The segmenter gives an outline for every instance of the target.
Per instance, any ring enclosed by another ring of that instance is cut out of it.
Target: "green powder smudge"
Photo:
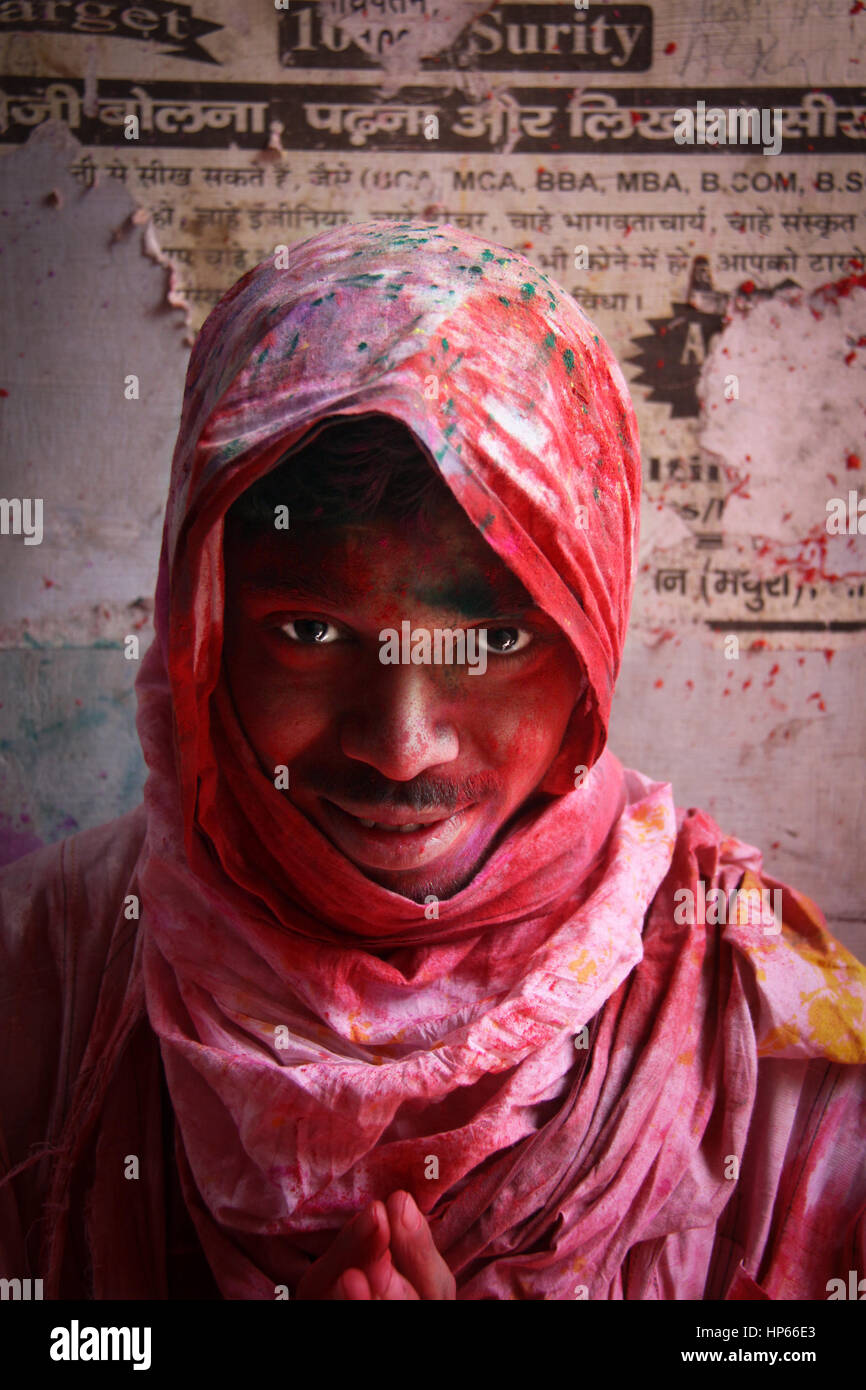
[[[374,273],[366,272],[353,276],[345,277],[341,277],[339,283],[362,287],[368,287],[374,284],[378,281],[384,278],[384,273]]]

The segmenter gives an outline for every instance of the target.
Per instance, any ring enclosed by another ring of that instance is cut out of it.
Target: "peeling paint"
[[[810,293],[788,289],[753,305],[737,303],[705,363],[699,388],[702,408],[699,442],[705,450],[724,465],[731,488],[725,511],[725,530],[733,535],[759,540],[752,563],[763,575],[775,573],[780,561],[825,579],[848,579],[866,575],[866,536],[827,534],[827,500],[859,485],[848,459],[864,446],[866,403],[866,350],[861,348],[847,361],[866,324],[866,288],[845,281],[846,295],[827,293],[834,287],[822,287]],[[723,382],[733,372],[739,379],[739,398],[726,400]]]

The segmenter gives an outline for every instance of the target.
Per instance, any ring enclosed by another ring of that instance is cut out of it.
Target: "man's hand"
[[[309,1269],[298,1286],[296,1297],[301,1300],[368,1301],[425,1300],[452,1300],[456,1298],[456,1284],[449,1268],[435,1247],[428,1223],[408,1193],[399,1191],[389,1196],[387,1205],[377,1200],[346,1224],[329,1249]]]

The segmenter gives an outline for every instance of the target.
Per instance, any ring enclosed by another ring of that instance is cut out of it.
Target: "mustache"
[[[317,770],[305,777],[307,787],[317,794],[326,798],[360,803],[364,805],[425,812],[440,809],[450,813],[459,805],[480,800],[499,789],[498,779],[491,773],[473,774],[463,778],[445,778],[422,775],[409,782],[394,782],[384,777],[375,770],[360,768],[337,772]]]

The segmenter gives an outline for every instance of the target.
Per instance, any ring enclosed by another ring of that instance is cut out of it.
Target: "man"
[[[46,1296],[346,1299],[826,1298],[831,1281],[866,1263],[862,1135],[866,1113],[866,975],[807,900],[762,874],[759,852],[723,834],[701,811],[676,811],[670,788],[623,769],[604,744],[635,574],[640,477],[637,429],[621,370],[575,301],[521,257],[449,227],[374,222],[325,232],[250,271],[215,307],[193,350],[173,468],[156,602],[156,638],[138,679],[139,731],[150,771],[143,807],[118,822],[22,859],[3,875],[7,1029],[15,1054],[2,1079],[4,1274],[43,1277]],[[753,908],[776,892],[778,914]]]

